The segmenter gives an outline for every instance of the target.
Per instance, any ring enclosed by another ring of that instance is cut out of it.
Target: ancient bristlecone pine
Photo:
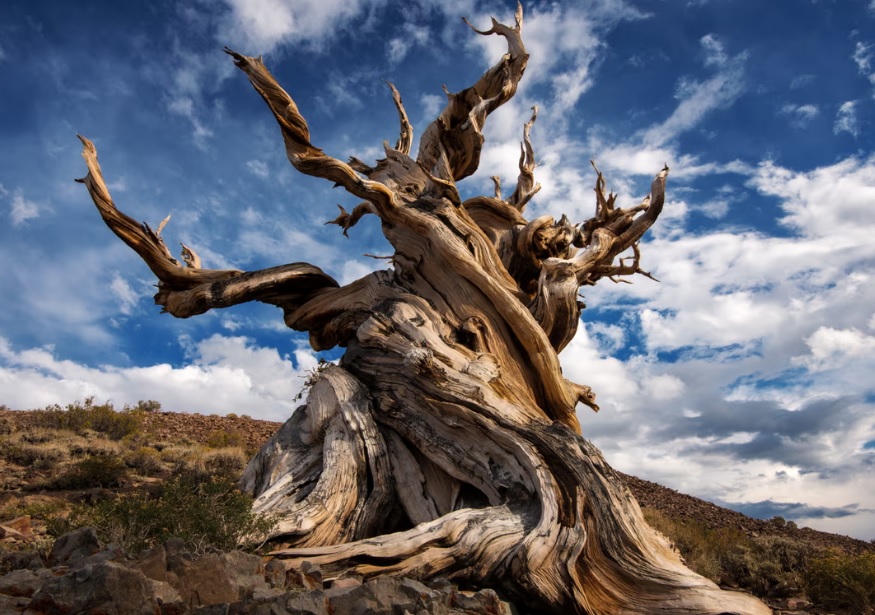
[[[343,286],[312,264],[296,263],[253,272],[202,269],[197,254],[183,245],[183,266],[171,256],[159,233],[116,210],[104,181],[93,144],[82,137],[89,173],[83,180],[107,225],[143,258],[161,282],[155,300],[170,314],[182,318],[254,300],[282,307],[287,326],[308,333],[314,349],[347,348],[341,361],[320,371],[306,401],[249,464],[242,486],[256,497],[255,509],[281,518],[272,539],[289,565],[316,562],[329,578],[351,572],[362,576],[403,575],[424,580],[438,576],[498,588],[540,612],[604,614],[611,613],[770,613],[764,605],[749,596],[725,591],[685,567],[666,540],[645,524],[636,501],[596,448],[581,436],[574,410],[579,401],[597,410],[589,387],[563,379],[558,354],[576,333],[580,315],[579,288],[603,279],[640,273],[638,242],[663,209],[667,167],[655,175],[650,194],[636,208],[618,208],[597,171],[595,216],[579,226],[544,216],[528,221],[523,210],[540,187],[533,179],[535,160],[529,137],[536,113],[524,127],[517,184],[506,198],[496,177],[494,194],[462,201],[455,183],[477,171],[487,116],[513,96],[528,59],[521,36],[522,10],[518,9],[514,27],[498,23],[478,34],[504,36],[509,51],[470,88],[448,96],[447,106],[423,133],[416,157],[411,157],[412,129],[397,91],[390,86],[401,124],[400,138],[375,165],[332,158],[312,144],[306,120],[260,60],[227,50],[279,122],[290,163],[301,172],[332,181],[363,201],[332,221],[347,231],[365,214],[377,215],[394,250],[390,267]]]

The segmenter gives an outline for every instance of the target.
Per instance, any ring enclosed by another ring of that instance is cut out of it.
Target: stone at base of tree
[[[115,562],[105,561],[94,565],[90,564],[65,575],[48,580],[34,595],[25,612],[31,614],[61,615],[71,613],[100,613],[104,615],[154,615],[156,603],[154,592],[151,584],[142,573]]]
[[[94,527],[83,527],[63,535],[56,540],[48,557],[48,566],[53,567],[61,565],[69,565],[79,560],[90,556],[100,551],[100,544]]]

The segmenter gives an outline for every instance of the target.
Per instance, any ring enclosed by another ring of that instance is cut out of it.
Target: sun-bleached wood
[[[523,128],[517,183],[507,199],[496,176],[494,194],[462,201],[455,183],[477,171],[487,116],[513,96],[527,64],[520,7],[512,27],[496,22],[480,35],[499,35],[507,41],[508,52],[471,87],[448,95],[446,107],[425,130],[413,159],[413,130],[396,87],[388,84],[400,121],[400,137],[373,166],[354,158],[344,163],[314,146],[305,118],[260,60],[226,49],[268,106],[279,125],[290,163],[300,172],[330,180],[363,201],[331,221],[347,233],[363,215],[377,215],[394,250],[390,267],[342,287],[317,267],[303,262],[250,272],[202,269],[196,252],[183,245],[183,265],[170,254],[161,236],[166,220],[155,231],[118,211],[110,196],[92,142],[82,138],[89,173],[83,180],[106,224],[142,258],[159,279],[156,302],[175,317],[186,317],[253,300],[280,306],[287,326],[308,333],[314,349],[347,348],[338,365],[326,365],[313,375],[308,399],[248,464],[241,486],[255,496],[255,511],[277,515],[273,554],[295,567],[305,561],[318,563],[329,579],[352,573],[367,577],[387,574],[449,579],[498,588],[539,612],[603,614],[770,613],[751,596],[725,591],[685,567],[666,539],[646,525],[634,497],[592,444],[582,437],[575,411],[578,401],[598,410],[591,388],[564,379],[557,354],[575,335],[583,305],[578,300],[579,287],[642,273],[639,241],[663,210],[668,167],[657,173],[648,196],[637,207],[619,209],[596,168],[596,215],[579,225],[547,216],[526,220],[525,207],[541,187],[534,180],[535,156],[530,137],[538,109]]]

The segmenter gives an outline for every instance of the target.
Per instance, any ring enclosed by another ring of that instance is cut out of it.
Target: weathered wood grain
[[[499,587],[538,612],[591,614],[766,614],[771,611],[753,597],[725,591],[685,567],[666,539],[649,527],[624,483],[581,432],[575,409],[579,402],[598,410],[591,388],[564,379],[557,354],[575,335],[583,306],[578,300],[579,287],[642,273],[639,242],[664,208],[667,167],[656,175],[649,194],[638,207],[619,209],[596,168],[596,215],[580,224],[547,216],[526,220],[525,206],[539,190],[531,134],[538,110],[524,126],[517,184],[505,200],[497,177],[493,195],[461,200],[455,183],[477,171],[487,117],[514,95],[527,63],[520,7],[512,27],[496,22],[478,34],[503,36],[509,51],[471,87],[448,96],[447,106],[425,130],[415,159],[411,157],[413,132],[396,87],[389,85],[400,123],[400,137],[374,165],[352,158],[348,163],[332,158],[313,145],[308,125],[291,96],[276,81],[261,60],[227,50],[277,119],[291,164],[300,172],[333,181],[363,202],[331,221],[347,233],[363,214],[377,215],[394,250],[389,268],[342,287],[312,264],[298,263],[253,272],[205,270],[195,252],[185,247],[182,266],[171,256],[159,234],[117,210],[103,180],[93,144],[82,138],[89,172],[84,182],[107,225],[141,256],[160,280],[156,301],[174,316],[185,317],[255,299],[280,306],[288,327],[309,332],[313,348],[346,347],[342,360],[315,373],[308,399],[249,463],[240,484],[255,497],[255,510],[278,515],[274,554],[292,566],[317,562],[330,578],[353,572],[368,577],[392,573],[426,579],[441,576]]]

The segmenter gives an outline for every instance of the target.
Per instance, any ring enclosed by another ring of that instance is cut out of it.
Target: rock
[[[193,561],[193,556],[187,549],[183,540],[176,538],[170,538],[163,544],[166,555],[167,565],[167,570],[171,572],[176,572],[185,562],[189,563]]]
[[[305,578],[305,581],[310,584],[313,589],[323,589],[323,575],[319,566],[308,561],[304,561],[300,569]]]
[[[100,545],[94,527],[84,527],[63,535],[56,540],[49,555],[48,562],[49,567],[54,567],[60,565],[69,565],[79,559],[91,556],[100,551]]]
[[[168,570],[167,555],[163,545],[158,545],[141,554],[138,560],[132,567],[139,570],[148,578],[158,582],[168,582]]]
[[[319,566],[306,561],[298,568],[289,568],[286,574],[285,585],[286,589],[323,590],[323,577]]]
[[[351,587],[360,586],[363,582],[361,577],[355,576],[349,576],[347,577],[339,578],[334,580],[331,584],[332,589],[336,588]]]
[[[406,610],[415,613],[439,601],[437,592],[414,580],[387,577],[373,579],[362,585],[334,588],[327,590],[325,595],[333,612],[349,615],[389,615]]]
[[[4,595],[0,594],[0,613],[7,614],[15,614],[24,612],[25,609],[30,601],[30,598],[26,597],[17,597]]]
[[[31,525],[31,518],[28,514],[11,520],[0,523],[0,539],[12,538],[17,541],[27,541],[34,539],[34,534]]]
[[[236,588],[238,599],[252,598],[256,591],[267,591],[269,587],[265,579],[264,566],[260,557],[235,550],[221,555],[220,557],[232,586]]]
[[[330,611],[325,595],[322,591],[315,590],[307,592],[291,592],[267,599],[258,600],[254,599],[229,606],[228,615],[330,615],[346,615],[341,611]]]
[[[169,577],[171,583],[181,595],[183,600],[192,607],[200,605],[228,604],[238,601],[238,594],[236,587],[232,585],[221,559],[216,553],[208,553],[193,561],[179,560],[174,570],[176,577],[175,584],[173,577]]]
[[[266,580],[271,587],[279,589],[286,589],[286,581],[287,569],[280,559],[272,558],[264,566]]]
[[[489,589],[485,589],[476,592],[462,591],[458,591],[454,592],[452,597],[451,606],[458,608],[467,612],[486,613],[498,615],[510,614],[510,606],[501,600],[494,590]]]
[[[177,590],[167,582],[160,581],[149,579],[157,602],[161,608],[161,614],[166,615],[173,613],[183,613],[187,610],[186,604]]]
[[[105,561],[97,564],[90,564],[60,577],[55,577],[46,581],[34,595],[27,609],[27,614],[62,615],[72,613],[99,613],[103,615],[154,615],[158,608],[151,582],[140,571],[130,569],[119,563],[110,561]]]
[[[36,571],[25,569],[15,570],[0,578],[0,594],[16,597],[30,597],[42,586],[47,579],[53,577],[52,573],[48,570],[43,568]]]
[[[29,569],[34,570],[44,568],[44,563],[39,552],[35,551],[12,551],[0,553],[0,572],[23,569]]]

